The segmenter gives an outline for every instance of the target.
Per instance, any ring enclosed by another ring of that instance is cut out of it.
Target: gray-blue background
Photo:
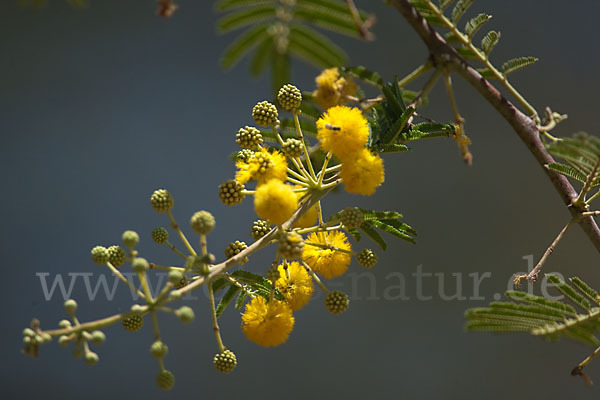
[[[154,16],[154,1],[93,1],[91,9],[78,11],[57,0],[40,11],[19,8],[14,0],[0,1],[0,169],[4,191],[0,199],[3,227],[0,234],[3,273],[0,384],[1,398],[168,398],[187,395],[197,398],[307,398],[504,398],[515,396],[597,398],[599,388],[588,389],[568,372],[592,350],[565,340],[553,345],[525,335],[495,337],[487,334],[468,334],[463,331],[463,310],[486,302],[440,300],[438,279],[427,278],[424,293],[434,295],[433,301],[416,301],[413,273],[420,264],[425,272],[447,272],[446,289],[450,294],[454,284],[450,273],[462,273],[464,294],[472,295],[470,272],[491,272],[493,277],[483,282],[480,293],[489,300],[505,289],[513,273],[527,268],[522,257],[532,254],[537,259],[570,216],[540,169],[509,127],[474,91],[455,78],[459,105],[467,121],[466,131],[473,140],[474,166],[464,166],[452,140],[418,143],[412,153],[386,157],[386,183],[371,199],[338,194],[327,205],[328,213],[349,205],[400,210],[420,234],[417,246],[395,242],[374,271],[378,297],[390,284],[387,275],[398,270],[407,278],[407,301],[368,300],[370,286],[366,278],[360,280],[349,312],[337,318],[327,314],[317,299],[296,315],[297,326],[285,346],[265,350],[248,341],[239,330],[239,313],[232,309],[221,319],[225,342],[238,355],[239,367],[228,377],[214,372],[211,359],[216,350],[206,301],[187,302],[196,309],[196,322],[186,327],[167,314],[161,318],[163,335],[171,350],[165,364],[176,374],[177,386],[166,395],[154,386],[157,363],[147,354],[152,338],[150,327],[133,336],[116,326],[106,330],[108,341],[97,349],[102,361],[91,369],[54,343],[42,349],[39,361],[20,354],[21,331],[35,315],[48,328],[64,317],[59,295],[46,302],[36,273],[101,272],[88,258],[93,245],[118,243],[122,230],[135,228],[142,236],[141,253],[151,260],[169,262],[174,257],[148,239],[151,229],[168,221],[151,210],[147,199],[154,189],[166,186],[176,198],[175,214],[183,226],[194,210],[212,210],[219,224],[209,239],[210,250],[220,257],[226,242],[246,239],[253,216],[251,200],[236,208],[226,208],[216,197],[216,186],[235,172],[227,157],[235,148],[234,131],[250,121],[251,106],[271,93],[267,79],[249,80],[245,64],[225,74],[216,62],[231,36],[217,36],[211,2],[180,0],[181,8],[169,22]],[[591,1],[480,1],[471,12],[487,11],[495,16],[488,27],[502,30],[503,37],[492,58],[499,63],[514,56],[535,55],[542,60],[529,69],[514,75],[514,82],[539,110],[548,105],[571,116],[556,132],[565,135],[581,129],[597,134],[600,59],[596,23],[600,6]],[[381,3],[363,1],[358,4],[377,13],[376,41],[368,44],[341,37],[338,41],[351,53],[351,64],[363,64],[389,78],[407,73],[427,57],[426,50],[398,13]],[[546,269],[579,276],[600,287],[598,255],[579,228],[574,228],[549,261]],[[72,293],[80,302],[80,319],[87,320],[127,309],[132,300],[123,286],[113,301],[87,301],[81,280]],[[436,88],[425,114],[444,120],[451,116],[442,87]],[[306,91],[312,88],[316,69],[297,63],[293,82]],[[263,272],[272,256],[269,250],[247,266]],[[360,268],[354,264],[350,274],[339,280],[348,293]],[[600,361],[590,366],[587,372],[600,382]]]

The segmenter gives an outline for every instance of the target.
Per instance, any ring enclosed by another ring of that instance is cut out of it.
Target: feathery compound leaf
[[[214,9],[218,11],[224,11],[247,6],[263,5],[268,4],[273,4],[275,0],[219,0],[214,4]]]
[[[217,318],[218,317],[220,317],[223,312],[231,302],[237,293],[241,290],[238,286],[234,285],[231,285],[227,291],[225,293],[219,302],[215,309]]]
[[[371,220],[367,222],[367,223],[392,235],[409,242],[415,244],[416,240],[412,237],[406,233],[399,229],[391,225],[378,220]]]
[[[582,174],[572,167],[564,164],[557,163],[546,164],[546,168],[561,174],[578,181],[584,184],[586,180],[586,176]]]
[[[458,21],[472,4],[474,0],[458,0],[458,1],[452,11],[451,15],[452,21],[453,21],[455,25]]]
[[[242,291],[239,293],[234,306],[238,310],[242,308],[248,296],[247,292],[243,291]]]
[[[269,63],[271,57],[274,50],[273,38],[267,36],[260,44],[257,48],[252,58],[250,69],[251,75],[255,77],[261,74]]]
[[[276,16],[276,7],[269,5],[262,6],[259,6],[248,8],[233,12],[223,17],[218,21],[217,26],[220,32],[224,33],[233,30],[238,29],[244,26],[250,25],[263,20],[271,18]]]
[[[464,29],[465,32],[469,38],[472,38],[481,27],[488,21],[492,18],[492,16],[484,13],[481,13],[467,22]]]
[[[461,47],[456,49],[459,54],[464,58],[469,59],[477,59],[478,57],[478,55],[473,51],[469,48],[465,47]]]
[[[544,308],[549,310],[553,310],[557,312],[560,312],[566,315],[573,316],[577,315],[576,310],[571,306],[567,304],[557,301],[547,299],[543,297],[532,295],[525,292],[510,290],[505,293],[505,296],[513,300],[519,301]]]
[[[528,66],[533,64],[538,61],[538,58],[532,57],[517,57],[519,58],[514,58],[507,61],[502,65],[502,70],[505,76],[520,69]]]
[[[346,56],[345,52],[326,37],[320,34],[314,30],[300,25],[295,25],[290,28],[289,43],[289,47],[290,51],[316,66],[325,68],[342,65],[346,62]]]
[[[369,225],[369,223],[365,222],[360,226],[360,230],[361,230],[377,244],[385,251],[387,247],[387,243],[385,241],[378,232]]]
[[[351,17],[336,13],[331,13],[326,9],[306,7],[307,6],[297,5],[293,11],[293,18],[306,21],[322,28],[328,29],[339,33],[355,37],[359,37],[360,35],[354,22]]]
[[[454,0],[439,0],[439,6],[441,10],[443,10],[453,3]]]
[[[574,286],[590,299],[592,301],[599,305],[600,305],[600,297],[597,291],[593,289],[583,281],[577,277],[568,278],[573,286]]]
[[[221,65],[224,69],[228,69],[234,66],[244,55],[255,47],[261,41],[269,38],[267,31],[267,25],[259,25],[252,28],[237,37],[235,41],[227,47],[223,55],[221,61]]]
[[[590,310],[590,303],[582,296],[578,293],[571,287],[562,280],[553,274],[545,274],[549,281],[562,293],[574,303],[584,310]]]
[[[481,42],[481,45],[484,52],[486,56],[487,57],[491,51],[492,51],[499,41],[501,35],[500,32],[493,31],[489,31],[483,38]]]
[[[395,211],[380,211],[370,210],[359,208],[362,213],[365,220],[384,220],[397,219],[404,218],[402,214]]]
[[[375,145],[371,147],[369,147],[369,150],[376,152],[380,154],[394,153],[405,152],[409,152],[410,148],[405,145],[401,144],[381,144],[379,145]]]
[[[383,80],[379,74],[375,72],[371,71],[366,68],[362,66],[356,66],[354,67],[342,67],[341,69],[342,73],[346,73],[350,74],[366,83],[370,84],[380,89],[383,84]]]
[[[477,69],[477,72],[484,78],[488,80],[496,79],[496,75],[494,75],[487,67],[485,68],[481,68]]]
[[[326,10],[329,12],[333,12],[341,14],[350,15],[348,9],[347,5],[339,1],[335,0],[296,0],[296,4],[307,6],[318,7]],[[364,19],[368,18],[367,13],[361,10],[358,10],[361,18]]]

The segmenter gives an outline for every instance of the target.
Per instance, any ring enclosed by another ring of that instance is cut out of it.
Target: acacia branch
[[[550,180],[573,216],[580,218],[579,224],[600,253],[600,230],[591,216],[581,218],[586,209],[573,203],[577,197],[577,193],[569,182],[566,177],[547,169],[544,165],[555,162],[548,153],[540,139],[538,128],[534,121],[519,110],[509,101],[488,81],[484,78],[462,58],[452,46],[448,45],[444,39],[438,34],[407,0],[390,0],[390,4],[398,10],[421,38],[428,48],[435,66],[439,68],[446,68],[456,73],[474,87],[511,126],[529,150]]]

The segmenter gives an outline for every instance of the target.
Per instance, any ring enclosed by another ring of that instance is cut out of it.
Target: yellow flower
[[[279,345],[285,342],[293,328],[294,324],[294,319],[290,306],[285,302],[274,299],[268,302],[261,296],[257,296],[248,303],[242,316],[242,330],[248,339],[257,344],[266,347]]]
[[[325,69],[315,80],[317,85],[317,89],[314,95],[317,103],[322,108],[326,109],[345,103],[347,100],[346,96],[353,96],[356,94],[357,86],[350,78],[348,79],[340,76],[337,68],[331,68],[329,69]]]
[[[293,228],[306,228],[314,226],[317,220],[318,216],[317,208],[315,203],[315,205],[311,207],[308,211],[299,218],[293,226]],[[307,193],[305,192],[296,192],[298,199],[299,206],[301,205],[300,201],[302,197]]]
[[[369,135],[369,127],[366,119],[362,114],[359,109],[342,106],[336,106],[328,110],[317,122],[318,138],[321,142],[321,147],[326,151],[330,151],[343,161],[344,159],[353,157],[357,153],[361,151],[367,143]]]
[[[257,215],[261,218],[267,220],[272,224],[281,225],[290,218],[297,208],[297,198],[291,187],[276,179],[273,179],[264,184],[259,185],[255,193],[254,204]]]
[[[240,184],[244,184],[253,179],[257,180],[260,185],[272,179],[277,179],[284,182],[287,178],[287,164],[285,156],[280,151],[273,151],[271,154],[267,149],[263,147],[252,155],[247,161],[239,160],[235,163],[238,170],[236,174],[236,179]]]
[[[327,246],[331,246],[342,250],[351,251],[351,247],[347,240],[346,235],[340,231],[330,231],[323,233],[314,233],[310,234],[305,242],[305,246],[302,258],[314,271],[322,275],[324,278],[329,279],[339,276],[346,272],[351,261],[351,255],[347,253],[331,249],[325,249],[307,244],[309,242]]]
[[[376,188],[384,182],[384,173],[383,160],[377,155],[373,155],[367,149],[363,149],[355,159],[348,159],[343,161],[340,176],[345,185],[346,192],[365,195],[371,195],[375,192]]]
[[[278,270],[280,274],[280,278],[276,282],[276,287],[285,297],[293,312],[306,305],[310,299],[314,291],[314,285],[311,277],[304,267],[299,262],[287,263],[287,272],[283,265],[279,265]]]

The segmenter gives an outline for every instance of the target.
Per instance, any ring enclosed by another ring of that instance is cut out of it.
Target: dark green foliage
[[[492,16],[484,13],[481,13],[471,19],[467,22],[465,26],[464,31],[469,38],[472,38],[481,27],[488,21],[492,18]]]
[[[511,59],[502,64],[502,70],[505,76],[520,69],[521,69],[533,64],[538,61],[538,58],[528,56],[530,57],[520,57]]]
[[[600,303],[596,291],[578,278],[570,278],[571,286],[552,274],[546,274],[548,281],[570,301],[584,311],[580,314],[570,305],[562,301],[549,300],[543,297],[517,291],[507,291],[505,296],[520,303],[508,302],[492,302],[487,308],[473,308],[466,311],[465,316],[467,320],[466,329],[471,331],[513,332],[518,331],[528,332],[533,335],[545,337],[550,340],[564,337],[594,346],[598,345],[600,341],[597,336],[600,330]],[[588,299],[595,305],[593,308]]]
[[[546,165],[547,168],[586,185],[590,189],[599,185],[600,181],[599,171],[600,167],[600,139],[582,132],[576,134],[571,138],[562,138],[547,145],[546,147],[549,153],[553,156],[561,159],[566,164],[560,163],[553,163]]]
[[[481,41],[481,46],[486,56],[486,58],[499,42],[501,36],[500,32],[493,31],[489,31],[483,38]]]

